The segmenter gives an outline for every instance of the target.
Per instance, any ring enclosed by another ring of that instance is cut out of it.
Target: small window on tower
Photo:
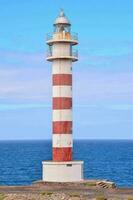
[[[72,167],[72,164],[68,164],[65,166],[69,167]]]

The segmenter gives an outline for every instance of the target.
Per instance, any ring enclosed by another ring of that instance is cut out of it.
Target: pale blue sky
[[[79,36],[79,61],[73,65],[73,90],[74,106],[73,110],[74,126],[74,138],[101,139],[133,139],[133,25],[132,21],[133,17],[133,0],[81,0],[83,1],[75,0],[71,1],[67,0],[51,0],[47,1],[43,0],[25,0],[21,1],[15,0],[0,0],[0,95],[0,140],[5,139],[51,139],[51,65],[45,61],[45,54],[46,50],[45,37],[46,33],[52,31],[52,24],[59,12],[60,8],[64,9],[66,14],[72,23],[72,28],[73,32],[78,32]]]

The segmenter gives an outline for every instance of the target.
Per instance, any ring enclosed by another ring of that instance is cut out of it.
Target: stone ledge
[[[89,179],[91,180],[86,180],[75,182],[53,182],[41,181],[43,180],[33,182],[33,185],[40,186],[48,186],[61,187],[65,187],[69,188],[74,187],[74,188],[79,187],[83,189],[84,188],[102,188],[106,189],[117,188],[116,184],[113,182],[106,180],[101,180]]]

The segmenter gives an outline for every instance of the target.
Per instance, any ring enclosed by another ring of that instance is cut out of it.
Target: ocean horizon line
[[[113,139],[115,138],[93,138],[95,139],[91,138],[76,138],[78,139],[74,139],[74,141],[83,141],[81,140],[86,141],[133,141],[133,137],[132,139],[128,138],[119,138],[121,139],[117,138]],[[0,142],[7,141],[52,141],[52,139],[48,138],[44,139],[0,139]]]

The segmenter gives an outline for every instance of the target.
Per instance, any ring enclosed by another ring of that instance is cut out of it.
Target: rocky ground
[[[95,198],[87,198],[80,195],[75,194],[71,195],[70,193],[70,195],[63,193],[46,194],[34,194],[28,193],[30,194],[8,194],[2,197],[2,199],[7,200],[84,200],[88,199],[91,200],[95,200]]]
[[[74,193],[67,194],[65,193],[53,193],[47,192],[49,193],[35,194],[30,193],[26,194],[28,193],[14,194],[5,194],[0,196],[0,200],[133,200],[133,198],[128,196],[120,196],[120,195],[116,197],[109,197],[107,198],[103,196],[99,196],[101,195],[94,197],[89,197],[86,195]]]
[[[115,187],[111,182],[105,182],[87,181],[88,182],[76,183],[68,183],[64,184],[60,183],[50,183],[38,182],[30,186],[16,186],[18,187],[12,186],[0,186],[0,200],[133,200],[133,189],[119,188]]]

